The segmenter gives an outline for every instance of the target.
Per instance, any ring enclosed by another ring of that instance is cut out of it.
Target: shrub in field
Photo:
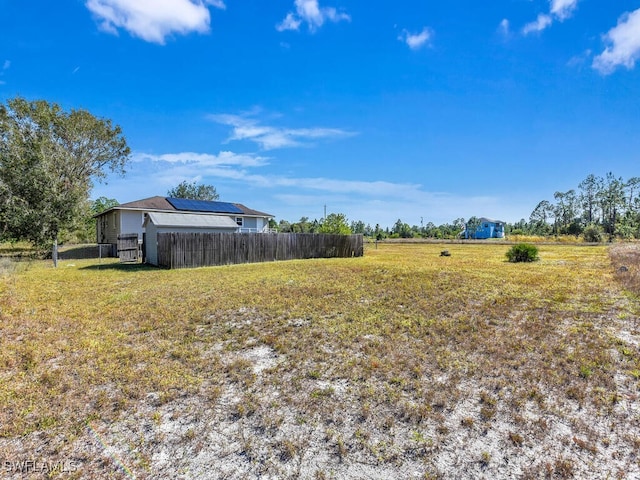
[[[507,257],[510,262],[531,262],[535,261],[539,259],[538,254],[538,248],[532,244],[521,243],[513,246],[506,254]]]
[[[583,237],[585,242],[589,242],[598,243],[602,241],[602,232],[601,228],[596,225],[590,224],[584,229],[583,233]]]

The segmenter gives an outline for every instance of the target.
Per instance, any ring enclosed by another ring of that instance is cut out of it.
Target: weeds
[[[87,446],[83,427],[94,418],[113,428],[108,439],[133,458],[172,458],[189,447],[200,454],[179,467],[186,470],[201,458],[214,463],[231,462],[231,469],[217,476],[294,478],[302,467],[307,478],[343,478],[354,464],[382,469],[392,477],[415,471],[438,471],[434,465],[450,465],[443,477],[498,475],[505,457],[533,477],[567,478],[586,474],[569,451],[588,453],[614,476],[618,469],[633,469],[632,449],[639,443],[640,427],[627,416],[640,374],[640,361],[631,341],[619,341],[615,328],[619,321],[632,334],[640,309],[637,298],[623,294],[615,281],[636,285],[636,253],[612,254],[612,269],[605,247],[539,246],[542,260],[523,267],[505,262],[503,245],[447,245],[452,255],[442,267],[439,245],[380,245],[363,258],[301,261],[183,270],[106,268],[81,259],[56,271],[43,261],[0,277],[0,454],[19,447],[23,453],[39,449],[52,457],[72,456]],[[182,471],[176,465],[147,463],[152,476],[180,477]],[[97,465],[87,453],[81,478],[91,478],[89,464],[107,476],[116,475],[117,465]],[[539,445],[562,449],[558,458],[532,455]],[[128,434],[119,434],[127,417],[140,419]],[[629,435],[622,440],[613,433],[623,425]],[[622,452],[616,463],[607,455],[614,450]],[[135,437],[135,448],[121,440]],[[602,448],[605,436],[612,445]],[[532,466],[521,459],[534,458]],[[455,447],[456,457],[446,457]]]

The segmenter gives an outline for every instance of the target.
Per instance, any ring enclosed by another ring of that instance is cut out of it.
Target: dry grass
[[[0,468],[33,459],[63,478],[394,478],[513,478],[631,478],[640,475],[638,452],[640,441],[638,322],[640,303],[634,294],[625,294],[616,280],[622,273],[634,273],[640,262],[625,259],[627,272],[618,272],[618,245],[612,250],[613,268],[605,247],[539,246],[541,261],[533,264],[506,263],[504,245],[446,245],[452,257],[440,257],[442,245],[381,245],[367,249],[364,258],[302,261],[171,271],[88,261],[63,262],[57,270],[40,261],[0,277]]]

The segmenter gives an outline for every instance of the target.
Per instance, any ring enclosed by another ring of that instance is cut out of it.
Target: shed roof
[[[189,213],[182,213],[148,212],[145,221],[145,226],[150,222],[159,227],[173,227],[196,228],[238,228],[237,224],[231,217],[220,215],[213,215]]]

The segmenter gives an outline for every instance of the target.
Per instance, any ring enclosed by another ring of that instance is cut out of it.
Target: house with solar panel
[[[270,233],[269,222],[274,216],[270,214],[251,209],[241,204],[216,201],[208,201],[156,196],[115,206],[95,216],[96,220],[96,235],[98,244],[111,244],[114,256],[119,235],[137,234],[139,242],[142,243],[144,233],[153,234],[169,232],[198,233],[226,232],[233,233]]]

